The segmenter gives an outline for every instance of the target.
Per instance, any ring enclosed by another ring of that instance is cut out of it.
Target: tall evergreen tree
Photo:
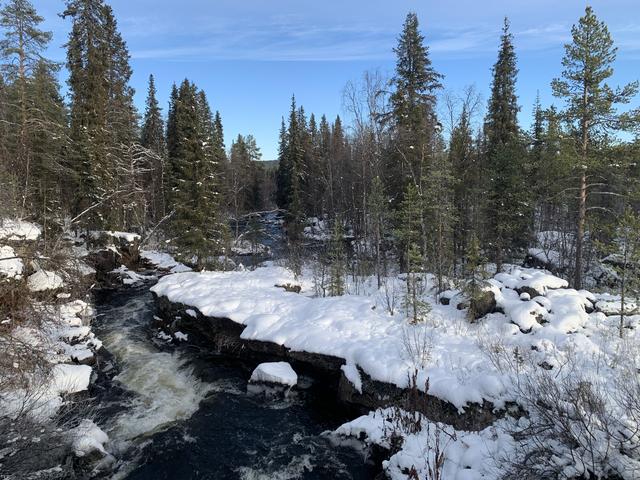
[[[529,232],[530,206],[527,189],[524,184],[526,176],[526,151],[521,137],[517,119],[519,109],[516,92],[517,65],[512,35],[509,30],[509,22],[505,17],[497,61],[493,68],[491,92],[484,128],[486,139],[486,166],[488,198],[486,217],[488,226],[486,240],[489,244],[493,259],[500,269],[506,253],[527,245]]]
[[[28,142],[30,146],[32,158],[30,195],[31,199],[31,209],[35,217],[43,225],[45,236],[52,230],[60,230],[63,224],[63,216],[66,212],[62,199],[65,193],[64,189],[69,173],[64,166],[64,155],[68,146],[67,135],[67,113],[57,79],[57,66],[47,61],[40,61],[36,67],[29,85],[28,96],[29,100],[28,115],[31,125]]]
[[[552,83],[553,95],[565,101],[566,107],[563,116],[570,126],[578,156],[575,167],[578,171],[579,189],[576,227],[574,274],[573,283],[575,288],[581,288],[583,271],[583,248],[587,218],[588,180],[590,173],[595,167],[602,166],[602,155],[598,155],[598,145],[616,125],[620,117],[616,112],[615,105],[628,103],[638,90],[638,82],[633,82],[621,88],[612,88],[605,82],[613,75],[613,66],[617,52],[606,24],[597,18],[591,7],[586,7],[585,13],[572,28],[572,42],[565,45],[565,54],[562,61],[564,69],[560,78],[555,79]]]
[[[161,110],[156,96],[157,92],[155,85],[154,75],[149,76],[145,111],[143,121],[141,132],[141,145],[153,151],[159,155],[164,155],[166,150],[164,126],[164,122],[162,118]]]
[[[216,255],[223,253],[227,227],[222,213],[220,193],[221,187],[221,169],[210,147],[214,130],[214,120],[205,95],[192,83],[185,79],[180,86],[170,108],[171,118],[171,148],[168,159],[169,168],[167,185],[170,190],[171,208],[176,212],[171,222],[172,232],[180,253],[183,258],[201,268],[211,265]]]
[[[440,82],[442,77],[433,67],[429,55],[428,49],[424,44],[424,37],[420,34],[417,14],[408,13],[397,46],[394,50],[397,58],[395,75],[392,81],[395,90],[390,97],[392,126],[394,133],[392,156],[395,160],[396,166],[389,169],[394,195],[399,196],[409,178],[417,186],[422,182],[426,161],[432,153],[438,124],[436,116],[436,91],[442,87]]]
[[[7,118],[9,122],[8,135],[5,139],[12,160],[9,169],[18,184],[13,187],[20,192],[20,205],[23,215],[29,212],[32,190],[31,185],[33,153],[30,137],[36,124],[32,116],[35,112],[30,106],[29,91],[31,82],[38,68],[42,74],[44,68],[50,68],[54,65],[45,60],[42,55],[52,37],[52,33],[39,29],[43,19],[28,0],[10,0],[0,11],[0,26],[5,34],[0,43],[0,56],[3,60],[2,69],[5,78],[11,87],[7,89]]]
[[[130,210],[140,208],[135,199],[139,192],[121,188],[128,184],[132,172],[128,165],[121,164],[130,156],[132,145],[137,138],[136,125],[136,113],[133,103],[133,90],[129,85],[131,71],[127,47],[119,33],[112,9],[100,0],[69,0],[62,17],[72,19],[72,27],[67,45],[67,64],[71,101],[70,122],[70,135],[73,147],[70,156],[70,162],[77,182],[75,208],[84,225],[91,228],[118,227],[125,228],[126,219],[131,217]]]
[[[457,123],[451,133],[449,145],[449,162],[455,182],[453,189],[453,201],[455,208],[457,220],[457,227],[454,232],[454,252],[457,259],[462,259],[467,253],[470,236],[475,229],[474,220],[474,211],[476,207],[474,200],[477,195],[479,173],[477,161],[469,110],[464,106]]]
[[[164,183],[164,174],[166,154],[166,148],[164,126],[164,122],[156,96],[156,89],[153,74],[149,78],[147,97],[140,142],[143,147],[149,150],[148,160],[146,166],[148,171],[145,191],[149,210],[149,216],[152,221],[159,221],[165,214]]]

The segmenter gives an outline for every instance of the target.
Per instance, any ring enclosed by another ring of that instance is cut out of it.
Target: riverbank
[[[499,478],[521,453],[541,439],[531,432],[546,414],[557,416],[549,428],[560,436],[571,434],[560,430],[565,423],[571,433],[582,429],[584,436],[600,428],[596,425],[580,426],[579,419],[568,417],[563,404],[583,409],[579,389],[591,384],[589,395],[606,405],[601,421],[609,427],[635,421],[621,398],[633,398],[637,377],[623,360],[638,350],[633,348],[640,316],[631,314],[625,318],[625,336],[620,338],[615,296],[568,289],[565,281],[544,271],[510,266],[487,281],[484,288],[491,300],[479,318],[467,318],[468,303],[462,291],[449,291],[438,300],[430,294],[430,276],[422,279],[430,312],[423,324],[409,324],[402,315],[385,310],[385,291],[372,287],[364,294],[327,298],[315,297],[311,277],[295,277],[284,268],[270,266],[252,271],[185,273],[164,277],[153,289],[165,329],[187,333],[191,342],[257,362],[286,360],[298,371],[315,371],[343,403],[374,411],[338,429],[336,434],[363,439],[368,444],[388,448],[392,454],[384,469],[389,478],[405,479],[413,467],[419,475],[427,471],[434,460],[434,442],[448,445],[448,453],[441,452],[449,476],[464,472],[474,478]],[[576,456],[589,455],[586,447],[560,443],[554,447],[555,454],[569,465]],[[606,454],[625,464],[636,460],[623,449],[606,449]],[[539,402],[547,396],[554,406],[549,414]],[[396,291],[402,291],[403,277],[390,278]],[[492,477],[481,465],[491,462]],[[395,436],[400,439],[400,447],[390,440]],[[499,449],[505,456],[495,456]]]

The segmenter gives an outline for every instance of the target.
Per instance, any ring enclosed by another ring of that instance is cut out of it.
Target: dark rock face
[[[551,272],[558,272],[558,266],[550,262],[541,259],[531,254],[527,254],[523,262],[523,266],[529,268],[543,269],[547,270]]]
[[[532,299],[539,296],[544,296],[544,292],[539,292],[535,289],[529,286],[523,286],[516,289],[515,289],[518,294],[527,293],[531,299]]]
[[[494,293],[488,290],[484,290],[469,300],[469,313],[471,320],[475,321],[480,319],[490,313],[493,313],[497,311],[497,304]]]
[[[340,401],[368,410],[394,405],[406,406],[410,396],[417,395],[421,397],[415,406],[430,420],[448,424],[459,430],[476,431],[482,430],[493,423],[499,416],[493,412],[493,407],[488,401],[481,405],[473,404],[466,407],[464,413],[460,413],[453,405],[436,397],[417,391],[412,392],[408,389],[400,388],[395,385],[374,380],[359,368],[358,369],[362,382],[362,393],[358,392],[348,379],[342,374],[340,380],[338,394]]]
[[[122,284],[117,274],[112,271],[123,265],[132,270],[136,270],[144,266],[143,260],[140,256],[140,245],[137,239],[131,242],[119,237],[113,237],[105,234],[97,239],[91,240],[90,245],[95,249],[90,252],[86,259],[87,263],[96,270],[95,278],[98,285],[102,288],[115,288]]]
[[[274,343],[240,338],[244,326],[229,319],[206,317],[198,311],[196,317],[187,314],[185,310],[194,308],[178,303],[172,303],[165,297],[154,295],[159,313],[162,318],[157,325],[172,332],[180,331],[189,334],[190,343],[205,349],[211,349],[249,364],[252,368],[263,362],[276,361],[288,361],[297,373],[312,376],[324,382],[328,389],[332,389],[342,404],[357,412],[364,413],[373,409],[395,405],[405,406],[411,391],[391,384],[374,380],[362,371],[359,371],[362,381],[362,392],[358,392],[344,375],[341,367],[345,364],[345,360],[334,356],[293,350]],[[464,413],[459,413],[453,405],[430,395],[419,392],[423,398],[421,411],[431,420],[447,423],[458,429],[471,430],[481,430],[492,424],[497,417],[490,403],[468,405]]]

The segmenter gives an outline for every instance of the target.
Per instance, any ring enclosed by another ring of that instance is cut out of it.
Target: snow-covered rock
[[[28,286],[31,291],[36,292],[61,288],[64,284],[62,277],[55,272],[44,270],[39,270],[27,278]]]
[[[0,239],[16,241],[25,240],[37,240],[41,233],[41,228],[34,223],[21,220],[5,219],[0,220]]]
[[[274,383],[290,386],[294,386],[297,384],[298,376],[289,363],[285,362],[271,362],[267,363],[263,363],[257,366],[252,373],[250,381],[255,383],[259,382]]]
[[[232,252],[237,255],[243,256],[252,255],[268,255],[271,253],[269,247],[263,244],[259,243],[253,243],[247,240],[239,239],[234,241],[232,248]]]
[[[24,265],[21,259],[16,257],[14,249],[9,246],[2,246],[0,249],[0,276],[4,276],[7,278],[14,278],[18,279],[22,276]]]
[[[83,457],[95,451],[99,452],[106,455],[107,453],[105,445],[109,440],[109,436],[92,421],[85,418],[77,427],[71,431],[73,437],[72,448],[76,456]]]
[[[103,236],[107,236],[116,239],[122,240],[128,243],[133,243],[141,239],[140,235],[133,233],[129,232],[113,231],[91,231],[90,234],[91,238],[98,239]]]
[[[92,370],[91,366],[83,365],[59,364],[54,366],[52,385],[57,393],[76,393],[86,390],[89,386]]]
[[[153,250],[140,250],[140,256],[158,269],[168,270],[172,273],[177,273],[191,271],[192,269],[179,262],[176,261],[170,254]]]

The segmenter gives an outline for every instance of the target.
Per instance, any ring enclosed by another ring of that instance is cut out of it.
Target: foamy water
[[[108,433],[115,447],[119,443],[126,442],[155,433],[178,421],[190,418],[198,409],[200,403],[211,390],[211,386],[200,381],[186,365],[186,360],[178,353],[162,352],[155,347],[146,334],[146,326],[143,320],[146,309],[146,303],[138,299],[132,299],[124,305],[109,312],[109,331],[101,337],[107,349],[115,356],[120,372],[114,379],[129,391],[134,392],[135,396],[125,412],[114,419]]]

